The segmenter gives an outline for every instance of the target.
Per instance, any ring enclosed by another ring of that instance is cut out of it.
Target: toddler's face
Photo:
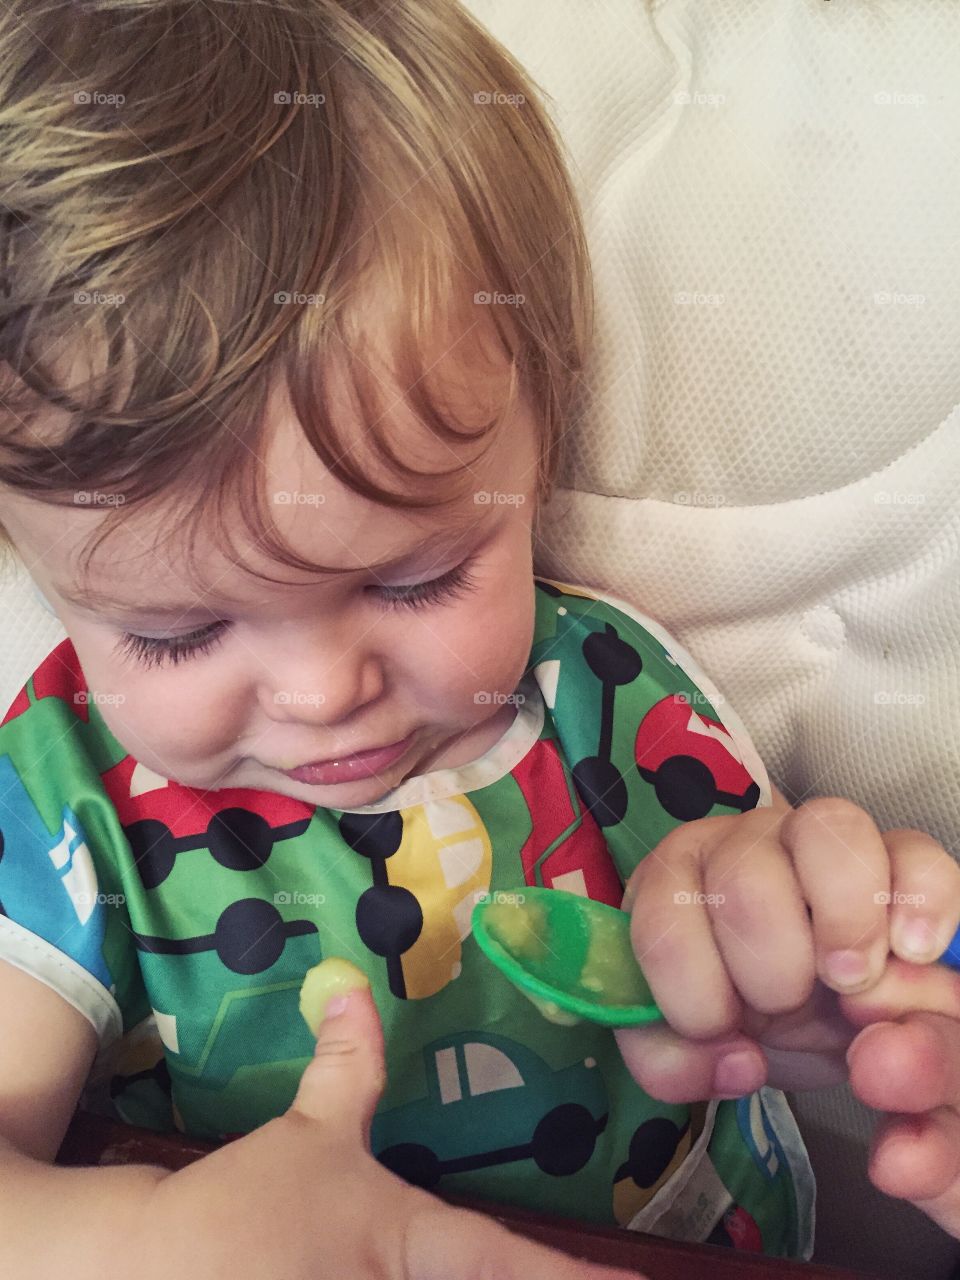
[[[434,471],[469,459],[473,481],[464,499],[444,510],[409,512],[375,505],[339,484],[310,450],[288,408],[272,415],[266,471],[269,493],[291,495],[270,506],[283,542],[307,558],[351,572],[326,576],[286,568],[252,547],[241,521],[233,526],[245,563],[285,581],[266,583],[228,560],[204,531],[196,547],[203,583],[187,582],[176,539],[160,544],[168,529],[155,514],[131,510],[127,523],[94,554],[87,583],[79,582],[78,556],[103,515],[86,507],[54,507],[14,494],[4,494],[4,523],[38,585],[61,617],[109,730],[133,756],[163,776],[196,788],[248,787],[273,791],[325,807],[350,808],[375,802],[410,775],[469,761],[486,751],[507,728],[515,709],[504,702],[524,672],[533,628],[532,544],[537,448],[533,415],[518,407],[486,456],[475,462],[477,448],[419,442]],[[337,761],[308,782],[283,771],[314,761]],[[350,754],[399,743],[393,757],[351,763]],[[73,600],[83,586],[108,600]],[[476,492],[502,496],[499,500],[475,501]],[[390,568],[366,568],[388,558],[397,562]]]

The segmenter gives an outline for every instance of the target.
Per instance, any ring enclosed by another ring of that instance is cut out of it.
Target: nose
[[[335,726],[381,696],[386,685],[382,656],[361,638],[318,633],[319,629],[301,630],[290,642],[272,648],[264,657],[266,677],[260,684],[260,701],[265,714],[275,721]]]

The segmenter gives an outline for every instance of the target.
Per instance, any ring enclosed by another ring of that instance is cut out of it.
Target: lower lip
[[[359,754],[344,757],[338,760],[305,765],[293,770],[281,770],[285,775],[295,781],[315,785],[334,785],[375,776],[402,756],[411,744],[413,738],[412,734],[399,742]]]

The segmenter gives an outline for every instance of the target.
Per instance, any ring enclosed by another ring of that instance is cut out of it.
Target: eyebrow
[[[84,590],[70,589],[53,584],[53,588],[62,599],[82,609],[91,610],[103,610],[131,616],[145,616],[160,618],[178,618],[190,616],[208,615],[219,607],[243,609],[247,603],[212,591],[198,593],[207,603],[159,603],[154,600],[132,601],[118,599],[108,593],[89,588]],[[439,530],[422,539],[417,545],[398,555],[368,566],[353,568],[315,570],[322,576],[330,579],[351,574],[390,571],[468,536],[471,530],[482,529],[485,537],[492,530],[489,517],[471,523]],[[285,584],[306,587],[312,583]]]

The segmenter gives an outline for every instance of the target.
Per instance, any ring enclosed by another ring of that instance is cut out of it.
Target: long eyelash
[[[209,652],[223,639],[224,623],[215,623],[200,631],[166,639],[145,637],[130,633],[123,633],[116,651],[120,655],[126,654],[146,667],[159,667],[167,663],[174,665],[189,658]]]
[[[165,639],[145,637],[131,633],[123,633],[115,651],[121,655],[127,655],[148,668],[172,665],[209,652],[223,639],[225,624],[219,621],[197,632]],[[375,589],[384,609],[401,608],[413,609],[431,606],[475,590],[477,583],[467,561],[438,578],[404,587],[379,587]]]
[[[476,590],[477,582],[470,570],[470,561],[466,561],[441,576],[425,582],[404,587],[384,587],[376,589],[385,608],[416,608],[430,606]]]

